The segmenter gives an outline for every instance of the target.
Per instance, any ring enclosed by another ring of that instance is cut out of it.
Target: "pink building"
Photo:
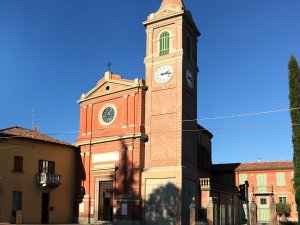
[[[289,220],[297,220],[297,214],[296,207],[293,184],[294,167],[292,161],[264,162],[258,161],[260,162],[244,163],[222,164],[217,164],[213,165],[213,169],[215,172],[217,179],[225,184],[235,182],[235,185],[245,184],[247,180],[249,184],[248,193],[249,201],[257,204],[257,218],[258,222],[268,222],[270,219],[270,215],[269,210],[271,202],[280,203],[278,202],[289,203],[291,206],[291,212]],[[246,209],[246,205],[244,205],[245,211]],[[244,213],[246,217],[246,213]]]
[[[269,219],[268,209],[270,204],[273,199],[276,203],[281,202],[290,204],[292,208],[291,213],[290,220],[297,220],[296,206],[294,192],[293,183],[294,167],[292,162],[288,161],[279,161],[277,162],[264,162],[242,163],[235,169],[236,179],[236,185],[243,184],[247,179],[249,183],[249,200],[254,201],[257,205],[258,212],[257,217],[258,221],[268,221]]]

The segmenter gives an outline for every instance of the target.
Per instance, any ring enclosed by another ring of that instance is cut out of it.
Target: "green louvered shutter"
[[[259,174],[257,175],[257,179],[258,191],[261,192],[266,192],[267,190],[267,175],[265,174]]]
[[[278,172],[276,173],[277,181],[277,186],[285,186],[285,173],[283,172]]]
[[[241,184],[245,184],[245,182],[247,179],[247,174],[239,174],[239,186]]]
[[[165,31],[166,32],[163,32],[160,36],[159,43],[160,41],[160,50],[159,54],[160,56],[169,54],[170,45],[169,41],[170,43],[169,33]]]

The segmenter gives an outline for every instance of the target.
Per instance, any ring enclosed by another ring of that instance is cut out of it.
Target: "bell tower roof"
[[[184,6],[183,0],[163,0],[161,6],[161,8],[168,5],[174,5],[182,7],[183,10]]]

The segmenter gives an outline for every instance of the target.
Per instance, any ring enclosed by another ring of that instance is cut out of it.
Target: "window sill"
[[[10,172],[15,173],[25,174],[24,173],[24,171],[17,171],[13,170]]]

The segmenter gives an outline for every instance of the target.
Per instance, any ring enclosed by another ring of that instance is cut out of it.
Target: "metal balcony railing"
[[[36,182],[38,185],[47,186],[47,185],[52,186],[57,186],[61,184],[61,175],[56,174],[52,173],[37,173],[36,176]]]
[[[252,193],[257,195],[264,194],[273,194],[273,185],[267,186],[256,186],[252,185]]]

